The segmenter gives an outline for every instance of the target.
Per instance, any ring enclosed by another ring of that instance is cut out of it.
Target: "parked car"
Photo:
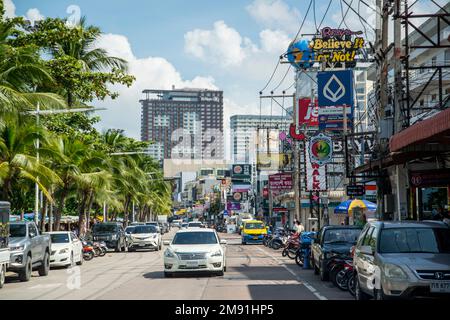
[[[442,222],[433,221],[425,222],[378,222],[374,221],[367,224],[361,234],[356,245],[354,257],[355,279],[355,296],[358,301],[373,297],[378,300],[393,298],[408,298],[424,296],[450,297],[450,227]]]
[[[345,254],[350,255],[350,249],[355,245],[363,227],[355,226],[333,226],[324,226],[315,238],[311,247],[312,255],[312,264],[315,274],[320,274],[321,281],[327,281],[329,277],[329,270],[327,270],[327,265],[330,258],[335,254]]]
[[[51,245],[50,266],[61,266],[70,267],[75,264],[80,265],[83,263],[83,247],[82,243],[78,238],[73,232],[63,231],[58,232],[49,232],[51,240]]]
[[[10,207],[10,203],[1,201],[0,204],[0,288],[2,288],[5,282],[5,278],[6,270],[9,264],[10,260],[10,252],[8,244],[9,244],[9,225]]]
[[[180,229],[187,229],[188,227],[188,223],[181,223]]]
[[[9,243],[10,255],[10,263],[8,269],[10,271],[18,273],[20,281],[30,281],[32,270],[37,270],[40,276],[47,276],[49,271],[50,261],[50,254],[51,242],[50,235],[41,235],[38,230],[34,222],[10,222],[10,239]]]
[[[167,278],[178,272],[206,272],[215,273],[222,276],[226,270],[226,240],[220,240],[215,230],[195,228],[191,229],[181,230],[176,233],[172,241],[164,241],[164,245],[168,246],[164,254],[164,273]]]
[[[168,231],[164,225],[163,223],[159,222],[158,224],[161,231],[161,235],[162,235],[168,232]]]
[[[202,228],[203,226],[204,225],[200,222],[189,222],[187,226],[188,230],[190,228]]]
[[[137,225],[130,225],[132,226],[128,226],[125,230],[125,234],[127,243],[128,246],[131,240],[131,234],[134,229]]]
[[[129,247],[128,250],[130,251],[134,251],[137,249],[146,249],[144,248],[154,249],[157,251],[161,250],[162,244],[161,234],[160,234],[155,226],[151,225],[146,225],[142,226],[137,226],[131,231]]]
[[[160,223],[156,221],[152,221],[150,222],[146,222],[146,225],[152,225],[156,227],[158,231],[158,232],[162,234],[162,232],[161,228],[159,224]]]
[[[117,222],[107,222],[103,223],[97,223],[93,225],[92,232],[94,241],[104,241],[109,249],[113,249],[117,252],[126,250],[127,246],[125,233],[121,224]]]

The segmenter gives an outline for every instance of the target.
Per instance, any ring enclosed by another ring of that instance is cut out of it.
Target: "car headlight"
[[[14,246],[10,247],[10,251],[23,251],[25,247],[25,245],[21,245],[19,246]]]
[[[164,252],[164,256],[166,257],[175,258],[175,254],[170,250],[168,249]]]
[[[70,250],[66,248],[63,249],[62,248],[59,252],[59,254],[63,254],[68,252]]]
[[[217,251],[212,253],[211,256],[211,257],[222,256],[222,251],[220,250]]]
[[[408,277],[406,273],[398,266],[393,264],[386,264],[383,269],[384,273],[384,274],[387,278],[394,279],[407,279]]]
[[[117,240],[117,235],[115,234],[114,233],[111,237],[112,240]]]

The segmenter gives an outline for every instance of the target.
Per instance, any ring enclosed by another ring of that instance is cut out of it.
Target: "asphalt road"
[[[4,288],[0,290],[0,299],[18,299],[22,300],[47,299],[51,300],[64,299],[103,299],[124,300],[128,299],[187,300],[213,299],[222,300],[256,300],[260,299],[275,300],[315,300],[319,299],[342,300],[352,299],[349,293],[341,291],[328,282],[321,282],[318,276],[314,275],[312,270],[305,270],[297,266],[293,260],[281,257],[281,251],[275,251],[260,245],[241,245],[239,235],[220,234],[222,239],[227,239],[227,271],[224,276],[193,275],[171,278],[163,278],[163,250],[158,252],[148,251],[109,253],[105,256],[86,261],[80,267],[52,269],[47,277],[39,277],[35,271],[31,280],[26,283],[20,282],[14,273],[8,273]],[[173,231],[162,238],[167,239],[173,236]]]

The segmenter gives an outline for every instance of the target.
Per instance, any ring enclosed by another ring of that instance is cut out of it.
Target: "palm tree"
[[[53,80],[48,72],[39,56],[37,49],[33,46],[14,47],[10,45],[10,40],[14,33],[15,29],[15,21],[4,21],[0,16],[0,119],[4,119],[11,116],[16,116],[18,112],[34,110],[38,102],[42,108],[65,108],[65,101],[58,94],[43,92],[36,92],[36,88],[42,83],[52,84]]]
[[[114,69],[125,71],[127,71],[128,65],[127,61],[121,58],[109,56],[105,49],[96,47],[96,43],[102,34],[99,28],[92,26],[87,26],[85,17],[82,17],[79,22],[74,28],[78,29],[80,35],[80,39],[63,39],[59,41],[50,49],[51,52],[54,57],[68,56],[75,59],[82,64],[84,71],[102,71]],[[66,90],[67,102],[69,106],[73,106],[75,102],[73,94],[67,87]]]
[[[35,150],[34,144],[37,138],[46,141],[45,132],[36,128],[30,123],[18,123],[14,121],[9,121],[0,128],[0,181],[2,195],[3,199],[10,199],[13,194],[13,184],[22,179],[37,183],[47,198],[52,202],[52,198],[48,190],[50,185],[61,183],[61,181],[57,174],[41,162],[34,156]]]

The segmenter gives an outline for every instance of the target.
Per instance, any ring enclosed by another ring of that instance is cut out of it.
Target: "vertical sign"
[[[310,151],[310,142],[306,140],[305,147],[305,152],[306,186],[306,191],[326,191],[327,189],[326,169],[326,165],[320,166],[319,164],[311,162]]]

